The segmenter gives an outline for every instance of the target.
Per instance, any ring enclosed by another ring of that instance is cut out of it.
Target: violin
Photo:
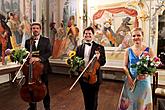
[[[46,86],[41,80],[41,77],[44,65],[43,64],[39,62],[35,62],[34,64],[30,63],[29,62],[29,61],[32,56],[32,45],[34,41],[33,38],[30,42],[30,54],[28,60],[26,61],[22,67],[22,71],[24,76],[25,76],[25,82],[22,86],[20,90],[20,95],[22,99],[26,102],[38,102],[42,100],[46,95],[47,91]]]
[[[92,59],[92,60],[89,65],[86,71],[84,72],[83,77],[84,82],[86,82],[90,84],[93,84],[97,82],[97,74],[96,73],[99,68],[100,68],[100,64],[97,59],[96,56],[96,54],[95,54]],[[100,53],[100,47],[98,47],[97,46],[96,51],[99,51]]]
[[[83,80],[88,83],[91,84],[93,84],[97,82],[97,77],[96,72],[100,67],[99,61],[98,63],[96,56],[93,61],[83,75]]]
[[[96,73],[99,68],[100,68],[100,64],[97,59],[96,56],[96,54],[94,54],[94,55],[90,61],[89,61],[87,65],[84,69],[82,68],[80,68],[80,71],[83,70],[76,80],[72,85],[69,90],[73,90],[72,89],[81,77],[82,76],[84,81],[90,84],[93,84],[97,82],[97,74]],[[96,50],[96,51],[100,51],[100,47],[99,46]]]

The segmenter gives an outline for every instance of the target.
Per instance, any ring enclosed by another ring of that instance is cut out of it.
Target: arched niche
[[[165,9],[162,14],[163,15],[159,15],[158,18],[158,49],[157,47],[158,51],[157,51],[159,55],[160,53],[160,52],[164,51],[165,53],[165,44],[164,46],[165,42]]]
[[[157,54],[160,58],[163,64],[164,63],[165,65],[165,9],[160,16],[159,14],[158,17],[158,39],[157,43],[158,41],[157,48]],[[163,67],[161,68],[165,68],[165,67]]]

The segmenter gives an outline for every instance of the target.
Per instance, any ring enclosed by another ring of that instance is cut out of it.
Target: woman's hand
[[[135,83],[133,79],[129,76],[128,77],[128,83],[130,87],[130,89],[134,88],[135,84],[133,83]]]

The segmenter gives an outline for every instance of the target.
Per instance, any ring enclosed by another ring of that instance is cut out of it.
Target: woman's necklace
[[[139,48],[135,48],[136,51],[141,51],[143,49]]]
[[[142,51],[142,47],[140,46],[134,46],[135,51],[140,51],[138,52]]]

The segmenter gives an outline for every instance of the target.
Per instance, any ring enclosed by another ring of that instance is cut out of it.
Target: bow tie
[[[86,45],[91,46],[91,43],[85,43]]]
[[[33,40],[38,40],[38,37],[34,37]]]

